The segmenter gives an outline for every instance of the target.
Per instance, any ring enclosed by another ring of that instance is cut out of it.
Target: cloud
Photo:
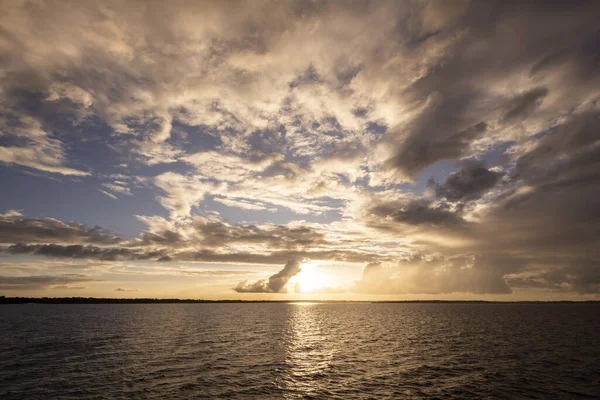
[[[502,115],[501,120],[505,122],[519,118],[525,117],[535,110],[541,103],[548,93],[548,89],[544,88],[534,88],[523,93],[517,96],[508,103]]]
[[[261,171],[273,161],[268,159],[263,160],[255,164],[244,158],[232,155],[228,155],[213,151],[192,154],[186,157],[185,161],[195,166],[198,174],[202,177],[207,178],[218,179],[222,181],[233,182],[237,182],[247,178],[253,173]]]
[[[120,237],[108,231],[97,226],[89,228],[82,224],[71,222],[66,223],[52,218],[36,219],[20,218],[14,213],[7,218],[4,215],[0,220],[0,243],[16,243],[20,242],[31,243],[73,243],[100,244],[105,245],[116,244],[122,241]]]
[[[11,276],[0,276],[0,290],[36,290],[51,287],[57,287],[59,288],[73,284],[98,281],[99,280],[85,275],[75,274],[67,274],[63,275],[46,275],[24,276],[15,277]]]
[[[291,278],[301,272],[300,263],[294,260],[290,260],[285,265],[282,270],[266,279],[250,283],[246,281],[241,282],[233,289],[237,292],[242,293],[280,293]]]
[[[125,182],[117,181],[112,182],[114,183],[103,183],[102,186],[108,189],[113,192],[118,193],[125,195],[132,195],[131,189],[127,187]]]
[[[385,164],[386,168],[406,179],[412,179],[424,168],[440,160],[453,159],[473,155],[493,144],[534,135],[557,118],[584,104],[591,105],[598,95],[597,88],[583,86],[585,79],[598,83],[599,76],[590,71],[597,53],[596,40],[598,32],[585,12],[598,11],[596,4],[555,4],[541,8],[535,3],[522,8],[515,2],[503,2],[501,8],[496,8],[496,2],[481,3],[472,2],[461,11],[460,23],[450,25],[443,30],[425,33],[415,49],[429,50],[436,55],[434,65],[424,67],[423,75],[398,94],[404,101],[404,120],[391,128],[387,143],[393,149]],[[570,35],[563,37],[555,23],[574,28]],[[504,33],[499,35],[489,29],[490,21]],[[537,22],[535,28],[524,22],[528,17]],[[524,80],[518,77],[528,75],[531,70],[535,74]],[[567,51],[568,57],[552,56]],[[421,52],[422,62],[426,62],[426,57]]]
[[[215,185],[192,176],[185,176],[172,172],[168,172],[154,177],[154,184],[168,195],[158,198],[161,205],[170,211],[171,218],[179,218],[189,216],[193,207],[197,206],[209,191],[215,189]]]
[[[435,193],[438,198],[445,198],[450,202],[475,200],[479,198],[498,183],[503,174],[500,172],[489,170],[482,161],[470,160],[463,163],[461,169],[455,172],[451,173],[443,184],[439,184],[433,180],[429,181],[430,186],[434,188]]]
[[[371,263],[364,268],[362,277],[351,290],[365,293],[390,295],[407,294],[433,294],[456,293],[495,294],[508,294],[512,292],[504,279],[502,273],[480,257],[460,257],[446,260],[438,258],[429,259],[418,258],[399,262],[398,264],[385,266],[378,263]]]
[[[487,2],[435,2],[403,4],[382,1],[375,4],[331,2],[326,5],[284,4],[274,9],[268,0],[250,5],[179,1],[165,6],[147,5],[141,14],[128,4],[83,2],[76,5],[14,5],[3,7],[1,24],[7,38],[3,43],[2,69],[10,79],[4,79],[2,94],[10,110],[51,125],[48,113],[58,107],[75,115],[78,124],[93,116],[104,122],[118,140],[117,151],[150,165],[192,160],[198,152],[187,142],[178,142],[172,133],[181,127],[191,127],[215,138],[218,148],[203,153],[241,159],[239,173],[248,165],[274,159],[303,163],[318,158],[366,156],[377,165],[388,159],[386,167],[411,178],[422,168],[440,159],[453,158],[470,151],[470,141],[491,131],[494,121],[511,122],[534,111],[545,89],[544,105],[554,109],[568,109],[566,103],[589,97],[597,78],[594,74],[597,29],[592,18],[598,6],[591,3],[550,5]],[[381,160],[373,150],[380,139],[364,126],[375,123],[389,128],[384,143],[394,143],[393,153]],[[66,173],[79,171],[65,166],[66,156],[62,147],[62,160],[55,167]],[[34,98],[38,107],[28,107],[24,97]],[[155,15],[168,15],[156,29]],[[490,31],[489,26],[498,26],[503,35]],[[534,26],[526,22],[527,18],[539,21]]]
[[[232,224],[215,215],[205,217],[195,216],[171,221],[160,217],[138,217],[148,225],[148,230],[142,232],[138,238],[126,240],[99,227],[89,228],[82,224],[66,223],[53,219],[8,219],[0,221],[0,238],[10,246],[4,248],[5,253],[15,255],[26,254],[49,257],[97,260],[109,262],[135,260],[214,262],[224,263],[277,264],[291,259],[307,257],[312,259],[357,262],[367,262],[381,257],[365,249],[350,250],[340,236],[342,232],[336,233],[332,240],[327,240],[327,232],[322,225],[313,226],[298,222],[287,225],[264,224]]]
[[[597,124],[600,119],[600,113],[596,111],[590,111],[579,114],[575,114],[568,118],[563,123],[553,127],[547,134],[537,139],[532,140],[530,146],[524,147],[524,151],[517,153],[516,166],[513,177],[514,180],[523,179],[530,183],[554,182],[554,184],[561,182],[565,183],[576,176],[594,178],[589,176],[590,171],[587,169],[593,168],[596,164],[595,156],[598,151],[599,140],[597,136]]]
[[[154,263],[136,263],[135,268],[131,268],[127,263],[109,264],[110,273],[115,274],[143,277],[180,277],[203,278],[223,278],[243,276],[250,276],[258,273],[259,271],[235,269],[207,269],[203,264],[175,263],[166,263],[158,264]]]
[[[46,260],[42,261],[38,260],[24,261],[18,261],[12,260],[9,262],[0,262],[0,269],[4,271],[17,271],[22,274],[25,271],[71,271],[92,270],[101,271],[108,267],[108,264],[97,262],[86,262],[88,261],[80,262],[48,261]]]
[[[565,266],[550,270],[542,271],[524,272],[520,274],[508,275],[507,280],[508,284],[512,287],[523,289],[539,289],[568,292],[576,292],[582,294],[596,294],[600,293],[600,264],[583,259],[577,260]]]
[[[258,202],[254,200],[233,199],[225,198],[220,198],[216,197],[212,200],[230,207],[234,207],[247,210],[261,210],[275,212],[278,210],[275,208],[269,208],[263,203]]]
[[[507,293],[509,287],[590,293],[595,291],[600,188],[598,127],[600,98],[598,2],[441,1],[413,2],[289,2],[274,7],[271,1],[235,2],[180,0],[166,4],[126,2],[0,3],[0,163],[54,175],[57,184],[82,182],[110,198],[130,196],[111,208],[144,202],[149,192],[169,215],[138,217],[149,226],[135,238],[126,239],[104,229],[47,218],[26,218],[13,210],[0,215],[0,238],[5,254],[100,260],[110,263],[145,260],[217,263],[276,264],[303,258],[359,263],[382,262],[368,271],[390,293],[417,293],[419,284],[427,292]],[[424,171],[439,177],[443,159],[458,167],[425,186]],[[111,148],[108,157],[89,157],[88,147],[99,142]],[[443,257],[435,262],[405,259],[414,253]],[[268,280],[247,285],[258,290],[269,285]],[[101,214],[89,204],[88,221]],[[378,284],[367,285],[362,288],[371,293]],[[31,191],[44,190],[32,183]]]
[[[277,225],[267,223],[261,224],[232,224],[215,216],[205,217],[195,216],[174,222],[170,222],[160,218],[147,218],[141,216],[137,217],[149,225],[149,230],[142,233],[139,239],[129,242],[129,246],[162,245],[177,248],[198,246],[212,248],[225,247],[235,245],[260,245],[264,248],[281,249],[307,248],[327,245],[325,234],[313,228],[301,224]]]
[[[16,140],[22,140],[26,142],[26,146],[0,146],[0,163],[12,164],[16,164],[46,172],[74,176],[89,176],[89,172],[76,169],[65,166],[66,158],[63,142],[53,137],[43,129],[41,122],[34,118],[29,116],[16,116],[20,123],[16,126],[12,126],[4,119],[0,117],[0,128],[2,132],[11,136]],[[2,109],[0,109],[0,114],[3,114]]]
[[[387,221],[403,224],[412,225],[427,225],[439,227],[446,226],[456,226],[466,224],[466,222],[458,215],[450,210],[442,204],[437,206],[427,199],[420,199],[407,202],[397,201],[381,203],[372,207],[368,211],[371,215],[383,218]]]
[[[179,271],[179,273],[183,275],[194,276],[230,276],[247,275],[251,275],[256,273],[254,271],[244,270],[224,270],[212,270],[190,271]]]
[[[276,250],[264,252],[264,247],[261,251],[237,249],[233,251],[219,248],[218,251],[208,248],[179,248],[166,242],[159,246],[140,247],[138,242],[134,247],[102,247],[91,245],[29,244],[18,243],[7,247],[4,252],[14,255],[27,254],[39,256],[62,258],[85,259],[104,261],[153,260],[164,262],[172,261],[265,264],[279,264],[291,258],[308,258],[318,260],[330,260],[352,262],[368,262],[381,257],[379,255],[363,251],[341,250],[306,250],[302,249]],[[281,239],[275,238],[276,243]]]
[[[445,100],[436,94],[429,98],[426,107],[421,116],[414,121],[408,128],[408,134],[402,135],[400,143],[394,155],[385,162],[386,167],[399,172],[408,179],[414,179],[417,173],[426,167],[438,161],[459,158],[468,148],[471,142],[487,131],[487,125],[484,121],[476,122],[471,125],[465,124],[460,115],[465,112],[466,104],[452,98]],[[476,101],[476,95],[468,97],[469,101]]]
[[[228,224],[222,221],[206,222],[199,221],[193,225],[203,245],[211,247],[219,247],[234,243],[261,244],[269,248],[293,248],[302,247],[306,248],[320,246],[326,244],[324,234],[309,227],[302,226],[260,225],[234,225]]]
[[[208,262],[231,263],[266,264],[280,264],[291,258],[305,258],[315,260],[324,260],[353,262],[357,263],[373,261],[382,257],[378,255],[366,252],[346,250],[295,251],[276,251],[264,253],[252,252],[217,252],[213,250],[199,250],[195,251],[186,251],[166,256],[158,261],[187,261]]]
[[[119,199],[113,194],[103,190],[99,189],[98,190],[99,192],[115,200]]]
[[[113,247],[101,247],[90,245],[86,246],[80,245],[64,245],[54,244],[32,245],[18,243],[8,247],[6,251],[10,254],[30,254],[40,256],[82,259],[92,259],[104,261],[137,260],[142,260],[157,259],[166,256],[164,251],[156,250],[158,251],[137,252],[127,248]]]
[[[80,290],[87,289],[90,287],[86,286],[82,286],[64,285],[56,285],[51,287],[53,288],[51,289],[68,290]]]
[[[383,202],[370,207],[365,214],[369,226],[383,232],[390,232],[410,240],[412,244],[431,254],[443,254],[447,260],[475,256],[486,263],[482,271],[476,262],[474,269],[450,268],[440,266],[430,270],[420,262],[400,274],[395,268],[386,268],[376,275],[384,282],[399,274],[404,277],[391,288],[385,285],[386,291],[416,293],[419,287],[428,288],[427,282],[439,282],[437,292],[468,290],[474,293],[483,293],[480,285],[493,284],[493,289],[485,289],[485,293],[500,293],[504,283],[510,288],[591,294],[599,292],[596,282],[598,252],[594,243],[599,234],[597,221],[600,215],[598,163],[600,147],[593,127],[598,119],[597,111],[571,115],[548,131],[514,148],[513,162],[506,165],[506,174],[488,169],[482,162],[466,161],[458,171],[451,173],[443,184],[431,183],[439,199],[400,200]],[[452,276],[473,283],[462,288],[457,283],[447,287],[442,282],[453,282]],[[415,286],[409,286],[419,276],[416,272],[429,274],[427,279]],[[465,202],[471,202],[469,207],[459,206]],[[457,202],[459,207],[445,202]],[[502,184],[498,185],[502,173]]]
[[[138,289],[124,288],[118,287],[120,288],[116,288],[115,291],[122,292],[136,292],[140,290]]]
[[[0,214],[0,219],[7,219],[12,218],[19,217],[23,215],[20,210],[9,210],[2,214]]]

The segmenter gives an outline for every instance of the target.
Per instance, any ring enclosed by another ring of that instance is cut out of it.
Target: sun
[[[331,285],[332,281],[331,277],[320,268],[319,263],[313,261],[305,264],[302,264],[300,273],[296,277],[296,291],[303,293],[314,292],[320,289]]]

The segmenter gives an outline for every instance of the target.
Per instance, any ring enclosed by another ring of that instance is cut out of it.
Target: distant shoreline
[[[26,304],[30,303],[37,304],[189,304],[212,303],[319,303],[323,304],[334,303],[342,303],[346,304],[359,303],[445,303],[468,304],[527,304],[568,303],[578,304],[589,303],[600,303],[600,300],[564,301],[497,301],[475,300],[386,300],[374,301],[352,300],[233,300],[235,299],[223,300],[185,299],[166,299],[144,298],[108,298],[74,297],[39,298],[29,297],[8,297],[0,296],[0,304]]]

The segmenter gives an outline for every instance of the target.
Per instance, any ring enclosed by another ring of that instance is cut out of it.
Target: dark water
[[[0,399],[65,399],[72,398],[101,399],[135,398],[172,399],[194,398],[283,399],[307,398],[320,399],[453,398],[592,398],[600,396],[600,305],[594,304],[180,304],[121,305],[0,305]]]

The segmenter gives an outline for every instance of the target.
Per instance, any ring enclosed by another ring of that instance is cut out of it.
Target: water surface
[[[409,304],[405,303],[295,304],[274,303],[268,304],[105,304],[53,305],[32,304],[0,306],[0,399],[68,399],[72,398],[103,399],[178,399],[191,398],[274,399],[499,398],[594,398],[600,395],[600,304]]]

